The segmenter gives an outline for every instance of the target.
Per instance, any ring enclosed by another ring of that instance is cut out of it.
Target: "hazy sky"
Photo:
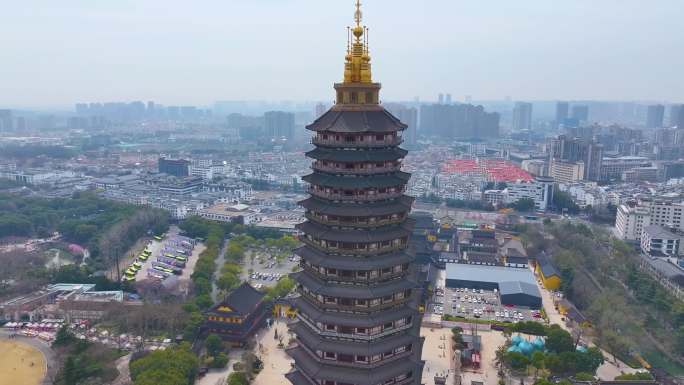
[[[353,0],[227,0],[219,1],[139,0],[11,0],[3,3],[0,27],[0,107],[69,106],[78,101],[154,100],[161,103],[209,105],[217,100],[333,100],[332,83],[341,79],[347,27],[353,19]],[[515,100],[563,99],[684,100],[684,0],[363,0],[364,20],[369,27],[375,80],[383,83],[383,100],[411,99],[434,100],[438,92],[450,92],[457,101],[470,94],[475,99],[501,99],[509,95]]]

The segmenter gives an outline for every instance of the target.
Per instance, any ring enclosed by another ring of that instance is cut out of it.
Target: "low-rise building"
[[[680,255],[680,244],[682,236],[671,231],[661,226],[653,225],[649,225],[643,229],[640,242],[642,252],[647,255],[654,256],[676,256]]]

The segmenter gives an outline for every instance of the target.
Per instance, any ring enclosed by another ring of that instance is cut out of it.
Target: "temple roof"
[[[222,316],[229,316],[233,315],[246,316],[256,309],[262,301],[265,294],[255,289],[249,284],[249,283],[245,282],[244,283],[232,291],[219,303],[213,306],[207,313]]]
[[[331,109],[305,128],[314,131],[325,131],[339,133],[386,132],[394,132],[406,129],[407,125],[403,123],[386,110],[359,110],[355,111],[345,110],[337,110]]]
[[[420,341],[419,328],[419,324],[415,323],[413,327],[404,332],[400,333],[370,342],[356,342],[327,339],[318,335],[308,327],[301,320],[291,324],[291,329],[304,343],[311,351],[325,351],[346,354],[361,355],[370,356],[379,354]],[[421,348],[417,346],[415,348]]]
[[[295,228],[305,233],[321,239],[332,241],[362,243],[389,241],[405,237],[411,234],[414,221],[410,219],[406,219],[401,225],[384,226],[372,229],[372,231],[366,230],[349,230],[335,229],[308,221],[295,225]]]
[[[335,149],[318,147],[318,148],[305,153],[306,156],[315,159],[320,160],[344,162],[370,162],[391,161],[400,159],[407,155],[408,151],[397,147],[380,149],[362,150],[351,150]]]
[[[372,312],[367,315],[361,316],[357,314],[334,312],[326,312],[319,309],[301,296],[290,299],[290,303],[296,308],[307,315],[310,319],[316,322],[353,327],[372,327],[411,316],[418,317],[416,322],[420,324],[420,314],[417,309],[417,305],[416,301],[409,301],[409,306],[405,306]]]
[[[405,212],[411,209],[414,198],[409,196],[402,196],[393,200],[365,203],[347,203],[326,201],[315,197],[311,197],[299,202],[300,205],[309,210],[315,211],[321,214],[349,217],[358,217],[379,216]]]
[[[400,186],[406,184],[410,178],[410,174],[401,171],[397,171],[387,175],[361,176],[338,176],[325,174],[317,172],[301,177],[304,181],[312,184],[329,187],[348,188],[354,188],[358,189],[371,187],[380,188]]]
[[[412,250],[405,250],[388,253],[370,257],[354,257],[333,255],[329,255],[306,245],[294,250],[294,253],[299,256],[315,265],[330,268],[336,268],[342,270],[362,270],[379,269],[409,263],[415,258],[414,254]]]
[[[367,299],[380,298],[391,294],[418,287],[420,286],[408,277],[377,284],[369,285],[350,285],[326,283],[304,271],[289,274],[291,278],[308,288],[311,292],[325,296],[346,298]]]
[[[326,380],[331,380],[336,381],[343,380],[347,382],[358,384],[377,384],[410,371],[416,368],[422,368],[424,362],[418,359],[415,354],[407,357],[392,361],[378,367],[360,368],[351,368],[333,365],[334,364],[322,364],[313,359],[302,347],[298,346],[287,350],[288,354],[295,360],[297,366],[311,377]],[[420,370],[413,375],[420,375]],[[419,384],[420,378],[416,379]]]

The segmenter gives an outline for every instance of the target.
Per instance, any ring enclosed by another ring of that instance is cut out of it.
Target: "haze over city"
[[[0,106],[15,108],[63,108],[85,100],[115,101],[155,100],[165,104],[178,103],[208,105],[218,100],[331,100],[330,83],[341,79],[340,48],[346,41],[344,29],[330,27],[347,25],[351,14],[346,1],[282,0],[184,2],[180,1],[46,2],[31,0],[5,3],[0,33],[2,53]],[[386,84],[383,100],[434,100],[437,93],[448,89],[458,101],[470,94],[474,100],[501,100],[510,95],[514,100],[621,100],[682,101],[684,78],[678,71],[684,67],[684,35],[680,31],[684,2],[677,0],[646,2],[638,0],[510,1],[450,1],[367,0],[364,4],[377,80]]]
[[[3,5],[0,39],[0,385],[684,385],[684,59],[684,1],[586,0],[290,0],[214,1],[142,0],[42,2],[28,0]]]

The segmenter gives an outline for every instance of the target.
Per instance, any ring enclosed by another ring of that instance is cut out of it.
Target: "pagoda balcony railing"
[[[359,141],[359,140],[349,141],[345,139],[340,139],[338,140],[333,138],[323,139],[322,137],[314,136],[311,140],[311,144],[317,145],[346,148],[344,147],[353,148],[380,147],[391,146],[399,146],[403,141],[402,137],[387,138],[382,140],[375,140],[377,139]]]
[[[321,251],[327,253],[353,256],[357,255],[368,256],[395,251],[403,250],[407,248],[406,244],[395,245],[391,245],[383,247],[379,247],[374,249],[366,248],[368,249],[351,249],[336,247],[326,247],[318,244],[310,240],[305,237],[300,237],[300,241],[301,241],[314,248]]]
[[[387,219],[372,221],[374,222],[366,221],[362,222],[358,221],[351,221],[331,220],[308,212],[304,216],[308,219],[318,223],[330,226],[337,226],[353,228],[372,228],[387,225],[394,225],[401,224],[406,218],[403,217],[395,219]]]
[[[307,192],[310,194],[324,199],[336,201],[363,202],[369,202],[386,200],[391,199],[395,199],[403,196],[404,192],[403,188],[399,191],[392,193],[380,193],[369,195],[370,194],[362,195],[349,195],[338,193],[328,193],[320,191],[316,191],[312,186],[308,186]]]
[[[314,163],[310,166],[312,170],[319,171],[336,174],[349,175],[367,175],[388,173],[393,172],[400,171],[401,166],[380,167],[366,168],[343,168],[330,166],[326,166]]]
[[[390,302],[382,303],[378,305],[370,306],[343,305],[332,303],[325,303],[321,302],[316,298],[301,291],[301,295],[318,308],[325,309],[336,310],[342,312],[347,312],[368,313],[375,312],[395,307],[406,304],[410,299],[410,297],[394,300]]]
[[[297,339],[297,345],[301,347],[315,360],[320,363],[333,365],[342,367],[346,367],[366,369],[370,368],[372,369],[389,363],[403,358],[411,355],[413,352],[409,350],[404,352],[395,354],[391,357],[376,362],[370,363],[365,363],[349,362],[327,359],[320,357],[307,346],[302,342]]]
[[[380,333],[372,335],[365,335],[342,333],[331,331],[325,331],[320,329],[314,324],[300,314],[298,312],[297,318],[307,325],[310,328],[316,332],[316,334],[327,337],[340,339],[343,340],[354,340],[370,342],[408,330],[414,327],[412,323],[407,324],[400,327],[385,330]]]
[[[339,283],[352,285],[357,284],[362,285],[371,283],[374,284],[381,283],[401,278],[409,274],[411,270],[405,270],[400,272],[392,273],[364,279],[356,277],[347,277],[339,275],[325,275],[305,264],[300,265],[303,269],[322,280],[325,280],[331,282],[339,282]]]

